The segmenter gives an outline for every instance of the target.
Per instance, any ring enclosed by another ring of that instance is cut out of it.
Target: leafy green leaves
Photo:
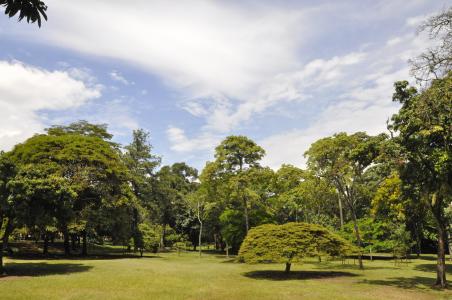
[[[351,254],[355,249],[350,243],[323,227],[319,225],[304,223],[287,223],[282,225],[266,224],[251,229],[243,242],[239,252],[239,258],[248,263],[290,263],[300,261],[306,257],[313,257],[321,255],[328,255],[335,256]]]

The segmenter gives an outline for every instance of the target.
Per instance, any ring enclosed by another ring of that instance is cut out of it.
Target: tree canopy
[[[287,223],[282,225],[268,224],[262,225],[251,229],[243,242],[239,252],[239,258],[248,263],[286,263],[286,272],[290,272],[290,267],[292,263],[301,261],[306,257],[313,257],[323,255],[337,256],[351,254],[354,248],[350,243],[320,225],[305,223]]]

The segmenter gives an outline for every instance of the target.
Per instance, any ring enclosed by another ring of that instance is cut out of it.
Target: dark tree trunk
[[[69,256],[71,253],[69,237],[69,234],[66,227],[64,230],[63,228],[64,245],[64,251],[65,255]]]
[[[134,244],[134,250],[135,252],[138,251],[138,245],[139,241],[138,232],[138,209],[134,208],[133,210],[132,229]]]
[[[446,246],[446,237],[445,228],[439,224],[438,229],[438,246],[437,267],[437,276],[436,285],[441,287],[443,288],[447,287],[446,274],[446,264],[445,260]]]
[[[82,230],[82,256],[86,256],[88,255],[87,248],[87,233],[85,229],[83,232]]]
[[[291,268],[291,263],[286,263],[285,269],[285,273],[289,273]]]
[[[436,286],[443,288],[447,288],[446,271],[446,245],[447,235],[446,228],[447,228],[445,219],[444,218],[442,206],[443,202],[442,196],[435,193],[432,196],[431,203],[430,207],[433,215],[436,222],[438,235],[437,263],[437,275]]]
[[[5,229],[2,239],[2,246],[0,250],[0,275],[6,275],[6,271],[3,264],[3,259],[4,253],[7,253],[8,247],[9,237],[13,229],[13,225],[10,219],[8,219]]]
[[[72,251],[76,251],[77,247],[76,249],[76,234],[71,234],[71,247]]]
[[[45,233],[44,236],[43,254],[43,255],[47,256],[48,254],[48,250],[49,238],[48,233]]]

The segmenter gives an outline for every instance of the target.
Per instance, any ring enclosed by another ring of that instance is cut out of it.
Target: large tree
[[[217,165],[221,170],[220,172],[235,176],[236,190],[237,190],[236,195],[242,203],[245,222],[245,229],[247,233],[249,229],[249,213],[248,209],[249,203],[247,195],[245,191],[246,185],[246,175],[244,175],[244,171],[261,166],[259,162],[265,154],[265,150],[250,139],[244,136],[230,136],[221,142],[221,144],[215,148],[215,156]]]
[[[126,152],[123,156],[123,159],[130,173],[130,183],[135,196],[139,202],[140,206],[149,210],[153,209],[152,196],[152,184],[155,177],[155,169],[160,163],[161,159],[152,153],[152,146],[149,141],[149,133],[141,129],[133,130],[132,142],[125,147]],[[132,212],[132,224],[131,228],[133,235],[135,250],[137,250],[138,240],[143,240],[139,236],[141,232],[138,225],[143,221],[138,207],[135,207]]]
[[[37,165],[42,171],[42,178],[57,178],[74,192],[70,198],[61,198],[55,206],[55,215],[58,220],[59,227],[64,235],[65,252],[69,255],[69,231],[71,227],[76,227],[83,239],[83,246],[82,253],[87,254],[86,241],[88,230],[92,227],[89,221],[93,219],[91,214],[108,204],[123,205],[135,205],[134,198],[129,192],[130,188],[128,184],[128,172],[119,155],[118,151],[108,142],[96,136],[81,135],[77,133],[56,135],[37,135],[29,139],[25,143],[17,145],[9,155],[22,168],[32,168]],[[33,183],[33,172],[27,172],[16,185]],[[21,198],[21,193],[16,196]]]
[[[395,83],[395,91],[393,99],[403,105],[397,114],[393,115],[390,127],[399,134],[397,139],[403,148],[404,162],[400,168],[400,175],[403,181],[414,188],[419,189],[422,197],[428,204],[436,222],[438,237],[437,284],[442,287],[447,286],[445,256],[448,224],[444,214],[444,210],[452,200],[452,77],[452,71],[447,76],[441,79],[433,80],[430,87],[419,93],[405,81]]]
[[[339,209],[342,210],[343,203],[348,210],[350,216],[354,224],[356,239],[359,247],[363,246],[357,221],[360,216],[368,205],[370,198],[367,191],[368,187],[365,176],[365,172],[373,163],[379,152],[379,146],[382,141],[386,139],[386,135],[382,135],[374,137],[361,132],[350,135],[344,133],[340,133],[333,136],[321,139],[313,143],[305,155],[308,159],[308,168],[317,176],[328,180],[336,189],[339,195]],[[359,255],[359,267],[363,268],[361,252]]]

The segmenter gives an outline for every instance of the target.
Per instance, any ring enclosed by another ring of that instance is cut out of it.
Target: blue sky
[[[41,28],[4,17],[0,18],[0,148],[6,150],[52,124],[65,124],[82,119],[108,124],[117,141],[127,145],[133,128],[150,130],[155,153],[161,155],[165,164],[182,161],[202,169],[206,160],[211,160],[214,148],[226,135],[241,134],[251,137],[268,151],[263,164],[277,169],[283,162],[303,166],[303,152],[317,139],[338,132],[366,131],[373,135],[385,130],[385,122],[398,108],[391,101],[393,81],[410,78],[408,61],[432,43],[424,36],[416,34],[416,26],[430,15],[452,5],[451,1],[414,0],[368,1],[188,1],[106,0],[47,0],[49,20]]]

